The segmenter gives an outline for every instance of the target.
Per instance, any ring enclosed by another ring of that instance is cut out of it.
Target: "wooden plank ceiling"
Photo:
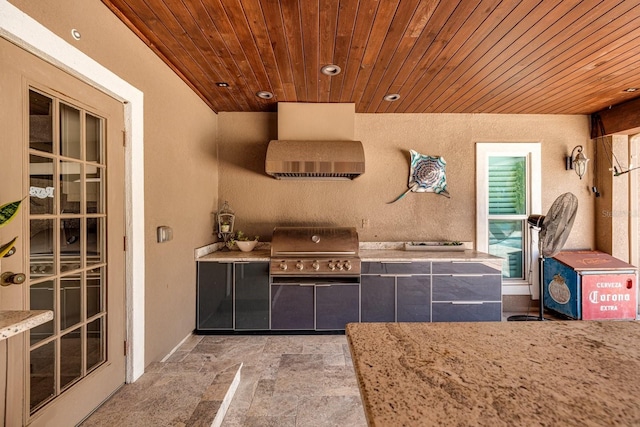
[[[640,95],[624,89],[640,87],[640,0],[105,0],[101,0],[170,66],[215,111],[276,111],[276,102],[353,102],[360,113],[508,113],[589,114]],[[322,74],[319,68],[328,64],[338,65],[343,71],[334,77]],[[274,98],[267,100],[256,97],[258,91],[272,91]],[[400,94],[396,102],[383,101],[385,94]],[[228,87],[216,86],[221,82],[229,83]]]

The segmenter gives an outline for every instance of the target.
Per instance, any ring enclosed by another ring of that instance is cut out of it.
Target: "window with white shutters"
[[[540,190],[541,172],[539,143],[477,143],[476,148],[476,191],[477,195],[476,236],[476,246],[479,251],[486,252],[503,258],[503,294],[529,294],[530,273],[532,260],[537,258],[537,247],[531,243],[526,220],[531,213],[540,213]]]
[[[505,258],[503,265],[503,277],[513,279],[525,279],[525,253],[524,242],[527,216],[526,212],[527,200],[527,159],[523,156],[489,156],[488,202],[489,206],[488,219],[489,236],[488,237],[489,253]]]

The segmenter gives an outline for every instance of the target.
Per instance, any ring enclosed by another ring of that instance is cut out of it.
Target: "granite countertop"
[[[537,321],[533,322],[430,323],[374,323],[348,324],[346,332],[369,426],[381,426],[484,425],[489,426],[574,425],[640,425],[640,321],[603,322]]]
[[[400,249],[360,249],[359,254],[362,261],[396,261],[400,262],[423,261],[491,261],[502,262],[502,258],[497,257],[489,254],[472,250],[456,251],[407,251]]]
[[[259,261],[270,261],[270,250],[259,249],[255,249],[249,252],[244,252],[236,250],[228,251],[216,251],[196,258],[196,261],[223,262],[235,262],[252,261],[256,262]]]
[[[6,310],[8,311],[0,311],[0,341],[23,332],[47,322],[53,319],[53,312],[49,310],[15,311]]]
[[[502,258],[474,250],[454,251],[406,251],[402,248],[402,244],[374,243],[366,242],[360,244],[359,255],[360,259],[365,262],[373,261],[388,262],[437,261],[455,261],[502,262]],[[196,250],[195,261],[231,262],[254,261],[270,261],[270,246],[268,242],[261,242],[257,248],[250,252],[242,252],[237,250],[227,251],[216,251],[212,252]]]

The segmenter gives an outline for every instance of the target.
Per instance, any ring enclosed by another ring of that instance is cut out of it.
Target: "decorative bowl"
[[[235,242],[239,249],[244,252],[249,252],[253,250],[257,244],[259,240],[254,240],[252,241],[237,241]]]

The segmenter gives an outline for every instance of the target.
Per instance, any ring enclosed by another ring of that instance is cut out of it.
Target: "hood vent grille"
[[[337,173],[273,173],[272,175],[278,179],[319,179],[338,180],[342,180],[346,179],[351,180],[356,178],[361,174],[351,173],[343,173],[345,174]]]
[[[364,151],[361,141],[298,141],[274,140],[269,143],[266,156],[265,167],[266,173],[278,179],[352,180],[364,173]]]

